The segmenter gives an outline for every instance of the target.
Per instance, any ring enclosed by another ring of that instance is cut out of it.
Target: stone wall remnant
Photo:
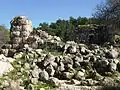
[[[33,30],[32,25],[31,19],[30,21],[27,17],[23,16],[16,16],[18,17],[14,17],[12,21],[11,19],[10,25],[11,23],[10,34],[10,39],[12,44],[16,44],[25,43],[25,42]]]

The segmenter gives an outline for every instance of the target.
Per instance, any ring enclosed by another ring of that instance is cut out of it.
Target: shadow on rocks
[[[120,90],[120,87],[108,86],[104,87],[100,90]]]

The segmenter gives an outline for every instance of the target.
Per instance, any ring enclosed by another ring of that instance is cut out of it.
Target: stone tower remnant
[[[29,36],[33,30],[32,25],[32,21],[30,20],[25,16],[16,16],[18,17],[14,17],[12,21],[11,19],[10,25],[11,23],[10,34],[10,40],[12,44],[20,44],[20,43],[24,44]]]

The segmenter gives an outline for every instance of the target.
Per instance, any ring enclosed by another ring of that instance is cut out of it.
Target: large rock
[[[35,84],[38,83],[38,78],[31,78],[31,83]]]
[[[20,87],[20,85],[18,81],[16,81],[12,80],[10,83],[10,90],[21,90]]]
[[[33,72],[31,72],[33,77],[35,78],[39,78],[39,74],[41,71],[41,70],[37,68],[33,68],[35,69],[31,71]]]
[[[45,39],[49,37],[48,33],[44,32],[46,31],[38,30],[37,33],[42,39]]]
[[[54,40],[61,41],[60,37],[54,36],[54,38],[53,36]]]
[[[63,63],[61,61],[60,63],[60,67],[59,65],[57,70],[60,71],[64,71],[65,69],[65,67]]]
[[[50,76],[53,76],[55,72],[55,71],[52,65],[50,64],[51,65],[47,66],[46,70]]]
[[[116,50],[113,49],[111,50],[106,53],[106,57],[111,58],[117,58],[119,54]]]
[[[21,51],[20,53],[16,53],[13,58],[17,59],[22,58],[23,53]]]
[[[55,86],[59,86],[60,84],[60,83],[59,79],[58,79],[54,77],[50,77],[49,79],[49,83]]]
[[[63,78],[69,80],[70,78],[71,80],[74,75],[74,73],[67,72],[63,72]]]
[[[103,73],[101,72],[109,71],[108,64],[109,66],[109,61],[106,59],[102,59],[104,60],[99,60],[95,62],[97,63],[93,65],[95,66],[97,71]]]
[[[86,52],[86,48],[85,47],[81,47],[80,50],[81,54],[85,55],[84,54],[86,55],[87,53]]]
[[[47,81],[49,79],[49,75],[44,69],[41,73],[40,71],[39,77],[40,75],[40,80]]]
[[[81,82],[75,79],[72,79],[71,82],[73,84],[79,85],[80,83]]]
[[[12,62],[15,60],[11,58],[6,58],[2,53],[0,56],[0,76],[1,76],[6,73],[9,72],[14,69],[11,63]]]
[[[9,50],[7,49],[1,49],[1,54],[5,54],[3,55],[8,56],[8,54]]]
[[[117,64],[116,64],[112,62],[110,63],[109,64],[109,70],[113,72],[116,71],[117,67]]]
[[[55,56],[51,54],[47,54],[44,59],[43,64],[45,66],[46,66],[51,63],[55,61]]]
[[[62,63],[63,62],[65,64],[72,64],[73,66],[73,61],[71,57],[67,56],[64,56],[63,59]]]
[[[6,73],[9,72],[14,69],[12,65],[8,62],[0,61],[0,76],[1,76]]]
[[[69,46],[67,52],[68,50],[68,53],[72,54],[76,53],[77,49],[76,50],[76,46]]]
[[[81,71],[79,71],[75,74],[75,78],[78,80],[82,80],[85,79],[85,73]]]

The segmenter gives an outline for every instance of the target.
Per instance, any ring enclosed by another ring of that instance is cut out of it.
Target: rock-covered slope
[[[71,90],[95,90],[102,89],[105,87],[113,87],[117,88],[119,86],[120,82],[120,66],[119,47],[113,47],[112,45],[104,44],[103,46],[99,46],[95,44],[88,44],[90,45],[79,43],[80,44],[73,42],[75,41],[67,41],[66,43],[62,42],[60,38],[56,36],[52,36],[47,33],[46,32],[41,30],[33,31],[31,21],[27,19],[27,18],[23,16],[18,16],[20,17],[15,17],[11,22],[11,38],[10,42],[9,42],[2,47],[1,51],[0,60],[0,64],[1,68],[0,73],[1,77],[0,78],[0,88],[4,90],[42,90],[43,88],[46,90],[52,89]],[[119,87],[118,90],[120,89]]]

